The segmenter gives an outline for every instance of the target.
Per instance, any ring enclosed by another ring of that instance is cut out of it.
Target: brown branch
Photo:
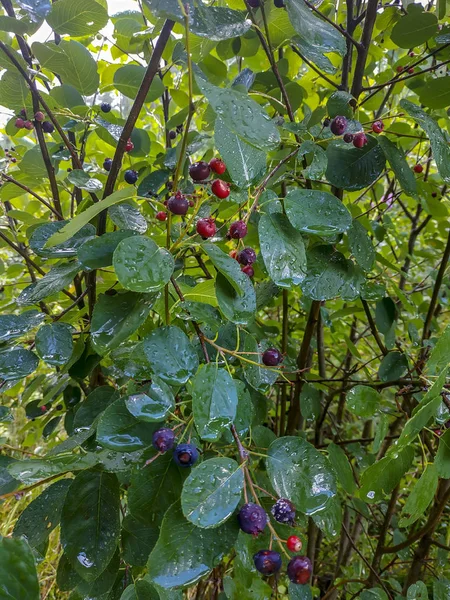
[[[330,79],[330,78],[323,73],[310,61],[300,52],[296,46],[292,45],[291,44],[291,49],[314,71],[330,85],[336,88],[337,89],[339,89],[339,84]]]
[[[358,48],[358,55],[356,63],[351,93],[357,100],[363,89],[362,82],[371,40],[373,30],[376,18],[378,5],[378,0],[368,0],[368,1],[363,31],[361,39],[361,44]]]
[[[361,48],[361,43],[354,39],[350,33],[335,23],[325,15],[320,12],[314,5],[307,0],[303,0],[308,7],[325,21],[328,23],[347,39],[347,40],[357,48]]]
[[[2,179],[15,185],[31,195],[50,210],[59,220],[63,220],[63,216],[54,208],[45,199],[40,196],[30,188],[22,183],[18,181],[9,175],[3,173],[1,175]]]
[[[367,317],[371,332],[382,354],[386,356],[388,353],[388,351],[381,339],[370,311],[367,301],[361,298],[362,304]]]

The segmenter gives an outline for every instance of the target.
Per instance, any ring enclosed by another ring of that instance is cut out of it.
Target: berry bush
[[[449,600],[450,594],[448,503],[450,499],[449,292],[450,77],[450,30],[446,1],[412,2],[281,0],[127,0],[119,13],[108,13],[107,0],[0,0],[0,97],[4,125],[0,134],[0,501],[0,598],[11,600],[318,600]]]

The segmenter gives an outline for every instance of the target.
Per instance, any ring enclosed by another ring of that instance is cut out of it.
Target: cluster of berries
[[[261,506],[253,503],[248,503],[243,505],[238,514],[238,523],[243,532],[256,536],[263,532],[269,520],[268,515]],[[265,549],[257,552],[253,557],[255,568],[264,575],[272,575],[278,572],[282,566],[282,559],[280,553],[269,549]],[[306,584],[310,578],[312,571],[312,563],[307,556],[296,555],[289,562],[287,566],[287,574],[291,582],[298,584]],[[271,508],[271,512],[275,520],[280,523],[293,526],[295,522],[296,511],[294,506],[290,500],[281,497]],[[298,536],[293,535],[287,539],[286,544],[289,550],[293,552],[300,552],[302,548],[302,542]]]
[[[173,430],[169,428],[161,428],[153,433],[152,442],[153,447],[160,453],[164,453],[174,448],[173,453],[173,459],[176,464],[181,467],[190,467],[195,464],[199,457],[199,453],[195,445],[188,443],[182,443],[175,446],[175,434]]]
[[[25,109],[22,109],[19,115],[16,119],[15,123],[15,127],[19,129],[26,129],[30,131],[34,129],[35,123],[27,118],[27,114]],[[34,115],[34,121],[41,123],[42,129],[45,133],[51,134],[55,130],[54,125],[50,121],[46,121],[44,113],[38,110]]]
[[[353,143],[354,147],[359,148],[363,148],[368,142],[365,132],[358,132],[354,134],[350,133],[346,133],[348,126],[348,122],[346,117],[338,115],[330,121],[330,119],[326,119],[323,126],[329,126],[332,133],[337,136],[343,135],[344,142],[349,143]],[[371,129],[373,133],[380,134],[384,129],[384,124],[382,120],[377,120],[372,123]]]
[[[12,163],[16,163],[17,161],[16,157],[12,156],[14,155],[10,153],[13,152],[15,152],[15,148],[13,147],[11,147],[11,149],[6,148],[4,149],[6,158]]]
[[[137,181],[138,177],[138,172],[134,170],[130,169],[124,172],[124,179],[128,184],[133,184]],[[103,167],[108,173],[111,169],[113,159],[111,158],[106,158],[103,163]],[[134,149],[134,145],[131,139],[128,139],[125,146],[125,152],[130,152]]]

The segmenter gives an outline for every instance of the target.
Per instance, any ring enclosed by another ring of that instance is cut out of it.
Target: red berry
[[[185,215],[187,212],[189,207],[189,203],[185,196],[178,191],[175,196],[170,197],[167,204],[168,209],[174,214],[179,215]]]
[[[229,237],[235,239],[240,239],[244,238],[247,234],[247,226],[245,222],[243,221],[235,221],[230,225],[229,232]]]
[[[210,218],[203,218],[199,219],[196,225],[196,230],[198,234],[204,238],[209,238],[215,235],[216,231],[216,227],[214,219]]]
[[[229,252],[229,256],[234,259],[236,259],[237,255],[237,251],[236,250],[232,250]]]
[[[241,268],[242,272],[249,276],[247,277],[253,278],[254,274],[254,270],[252,266],[250,265],[246,265]]]
[[[45,115],[41,111],[37,111],[34,116],[35,120],[39,122],[43,122],[45,119]]]
[[[294,552],[300,552],[302,548],[302,542],[299,537],[295,536],[290,536],[287,540],[287,545],[288,549]]]
[[[378,134],[382,132],[384,128],[384,124],[382,120],[378,120],[372,123],[372,130],[373,132]]]
[[[30,131],[34,129],[34,125],[31,121],[27,120],[28,121],[25,121],[24,126],[27,130],[31,130]]]
[[[414,72],[414,68],[412,67],[408,69],[408,73],[411,74],[415,73]]]
[[[214,195],[221,199],[224,199],[228,197],[230,193],[230,184],[222,180],[218,179],[214,180],[212,184],[211,189]]]
[[[400,65],[396,67],[396,71],[399,73],[403,72],[404,68],[404,67]]]
[[[47,407],[44,405],[40,407],[41,412],[43,413],[47,411]]]
[[[167,213],[164,211],[160,211],[156,213],[156,219],[160,221],[165,221],[167,218]]]
[[[24,127],[25,126],[25,122],[24,119],[23,119],[19,117],[19,118],[16,119],[15,123],[15,127],[19,128],[19,129]]]
[[[130,138],[127,140],[125,147],[125,152],[130,152],[134,149],[134,145]]]
[[[193,181],[198,182],[205,181],[209,177],[211,169],[209,164],[204,161],[200,161],[192,164],[189,168],[189,174]]]
[[[353,142],[354,147],[359,148],[361,148],[365,146],[368,142],[366,135],[362,132],[361,132],[354,135]]]
[[[413,170],[414,172],[419,174],[423,172],[423,166],[420,164],[416,164],[415,166],[414,164]]]
[[[195,202],[191,199],[190,201],[189,199],[189,207],[193,207],[195,206]]]
[[[213,158],[209,163],[210,168],[216,173],[221,176],[226,170],[226,166],[224,162],[221,159],[217,158]]]
[[[311,562],[309,558],[305,556],[294,556],[288,564],[287,569],[287,573],[290,581],[296,584],[305,584],[309,581],[312,571],[312,566]]]

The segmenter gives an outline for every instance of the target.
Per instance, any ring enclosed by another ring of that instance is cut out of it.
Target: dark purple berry
[[[335,135],[342,135],[345,131],[347,127],[347,119],[343,116],[336,116],[331,122],[330,126],[331,132]]]
[[[235,239],[240,239],[244,238],[247,234],[248,229],[246,223],[243,221],[235,221],[230,225],[229,232],[229,237]]]
[[[254,563],[257,570],[261,573],[265,575],[271,575],[279,571],[282,565],[282,561],[281,556],[278,552],[271,550],[261,550],[253,556]]]
[[[285,6],[284,1],[282,0],[274,0],[274,4],[276,8],[284,8]]]
[[[47,121],[44,121],[42,124],[42,130],[46,133],[50,134],[54,132],[54,126],[51,122]]]
[[[211,171],[209,164],[204,161],[200,161],[192,164],[189,168],[189,174],[193,181],[197,182],[206,180],[209,176]]]
[[[312,571],[312,566],[311,562],[309,558],[305,556],[294,556],[288,564],[287,569],[287,573],[290,581],[296,584],[305,584],[309,581]]]
[[[152,444],[155,449],[159,452],[163,453],[173,448],[175,440],[175,435],[172,429],[166,428],[161,428],[154,432],[152,438]]]
[[[170,197],[167,203],[167,207],[172,214],[179,215],[185,215],[187,212],[189,207],[189,203],[185,196],[181,192],[177,192],[175,196]]]
[[[103,167],[104,169],[109,172],[111,168],[113,160],[111,158],[107,158],[104,160]]]
[[[124,172],[124,179],[127,183],[132,184],[136,183],[136,182],[138,178],[138,172],[134,170],[130,169]]]
[[[262,361],[264,365],[272,367],[277,366],[282,360],[282,355],[277,348],[270,348],[265,350],[262,356]]]
[[[280,498],[272,507],[271,512],[276,521],[286,524],[293,525],[295,520],[296,513],[294,505],[289,500],[284,498]]]
[[[199,457],[199,453],[196,447],[193,444],[185,443],[183,444],[179,444],[174,450],[173,457],[173,461],[181,467],[189,467],[193,465],[197,461]]]
[[[238,514],[238,520],[241,530],[245,532],[256,536],[262,532],[266,526],[268,521],[268,518],[266,513],[262,507],[253,503],[248,503],[243,505]]]
[[[248,247],[246,248],[245,248],[237,254],[237,259],[240,264],[246,266],[244,265],[249,265],[253,264],[256,260],[256,254],[255,252],[252,248]]]
[[[247,0],[248,5],[252,8],[258,8],[260,5],[260,0]]]
[[[323,123],[323,127],[328,127],[330,125],[331,121],[331,119],[327,117],[327,118],[324,119]]]
[[[169,133],[169,137],[172,141],[173,140],[177,137],[177,134],[175,130],[170,130]]]
[[[345,133],[343,137],[344,142],[349,143],[351,143],[353,140],[353,134],[349,133]]]
[[[111,106],[109,103],[105,102],[104,102],[100,105],[101,111],[105,113],[109,113],[111,110]]]

